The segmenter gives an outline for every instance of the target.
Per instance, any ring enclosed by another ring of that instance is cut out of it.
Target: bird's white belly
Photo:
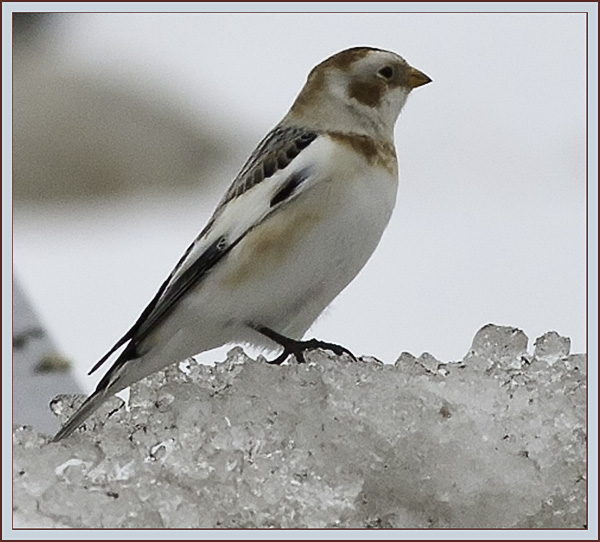
[[[395,201],[397,180],[382,169],[369,176],[351,175],[347,179],[325,180],[290,202],[285,210],[274,214],[246,235],[243,243],[233,249],[228,258],[229,269],[215,276],[223,292],[228,292],[232,301],[238,305],[237,311],[232,307],[225,309],[224,315],[238,314],[243,322],[266,326],[290,337],[300,338],[319,315],[361,270],[375,249],[389,220]]]

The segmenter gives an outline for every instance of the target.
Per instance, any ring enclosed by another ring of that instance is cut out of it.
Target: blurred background
[[[550,329],[572,338],[572,352],[586,349],[586,14],[330,13],[53,14],[15,14],[13,44],[13,177],[14,273],[60,352],[72,360],[79,385],[91,391],[98,377],[85,377],[87,370],[132,324],[198,231],[254,146],[285,114],[315,63],[347,47],[366,45],[394,50],[431,77],[434,83],[413,92],[397,124],[396,141],[400,165],[400,190],[395,214],[375,256],[308,333],[391,363],[404,351],[428,352],[445,361],[463,358],[476,331],[488,322],[519,327],[533,340]],[[222,359],[221,353],[208,353],[202,360]]]

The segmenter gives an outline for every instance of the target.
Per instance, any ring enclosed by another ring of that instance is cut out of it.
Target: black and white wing
[[[306,150],[319,136],[317,132],[291,127],[278,126],[263,139],[244,165],[219,204],[207,225],[187,249],[169,276],[161,286],[157,293],[128,332],[94,365],[89,374],[94,372],[109,359],[112,354],[122,346],[127,345],[111,369],[99,383],[98,390],[109,386],[111,374],[129,360],[139,357],[139,346],[152,330],[164,320],[187,292],[198,285],[212,268],[251,230],[279,206],[285,203],[311,184],[311,177],[314,177],[310,161],[302,158]]]

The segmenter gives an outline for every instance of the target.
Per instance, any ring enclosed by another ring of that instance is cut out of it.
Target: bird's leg
[[[281,365],[290,355],[294,355],[299,363],[305,363],[305,359],[303,355],[303,348],[300,347],[301,343],[293,339],[284,336],[264,326],[258,326],[253,328],[284,348],[283,352],[275,359],[271,361],[267,361],[267,363],[272,364]]]
[[[283,352],[275,359],[266,363],[281,365],[290,355],[294,355],[299,363],[305,363],[304,351],[318,348],[331,351],[337,355],[341,355],[345,353],[349,355],[354,362],[358,360],[351,351],[339,345],[318,340],[314,338],[306,341],[299,341],[284,336],[267,327],[261,326],[257,326],[253,328],[284,348]]]

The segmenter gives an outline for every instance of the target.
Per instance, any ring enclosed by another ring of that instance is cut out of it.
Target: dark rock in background
[[[33,426],[36,430],[51,433],[58,429],[58,422],[49,410],[49,403],[59,393],[82,393],[81,388],[76,382],[70,370],[70,362],[60,354],[28,298],[22,290],[17,280],[13,278],[13,329],[12,333],[13,395],[12,409],[13,415],[13,424]]]

